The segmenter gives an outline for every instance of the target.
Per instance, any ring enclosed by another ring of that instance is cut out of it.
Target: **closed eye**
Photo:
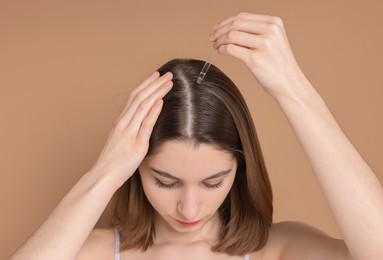
[[[206,188],[211,189],[215,189],[219,188],[223,186],[223,181],[221,181],[215,184],[209,184],[205,183]]]
[[[155,179],[155,183],[158,187],[167,189],[171,189],[176,187],[177,183],[177,182],[169,184],[166,184],[160,181],[156,178]]]
[[[175,188],[178,184],[177,182],[169,184],[164,183],[157,179],[155,179],[155,183],[158,187],[167,189],[171,189]],[[215,189],[219,188],[223,186],[223,181],[221,181],[219,182],[214,184],[210,184],[206,183],[204,184],[207,189]]]

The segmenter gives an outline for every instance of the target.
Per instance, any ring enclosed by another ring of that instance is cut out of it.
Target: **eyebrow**
[[[229,170],[224,170],[214,174],[204,179],[203,181],[214,179],[223,176],[228,175],[231,171],[233,169],[227,169]],[[157,173],[157,174],[167,178],[173,179],[179,181],[180,179],[166,172],[153,168],[151,168],[151,170]]]

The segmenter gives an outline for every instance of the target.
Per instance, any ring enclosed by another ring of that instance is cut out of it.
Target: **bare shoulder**
[[[309,225],[303,223],[291,221],[287,221],[283,222],[275,223],[271,227],[268,241],[265,247],[259,252],[256,255],[262,259],[350,259],[347,248],[343,240],[333,238],[321,231]]]
[[[97,259],[113,259],[115,252],[115,242],[114,233],[112,229],[94,229],[90,234],[87,240],[81,250],[76,260]]]

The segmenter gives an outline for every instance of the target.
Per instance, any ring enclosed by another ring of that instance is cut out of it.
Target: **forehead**
[[[157,148],[155,153],[145,158],[144,163],[156,169],[165,171],[173,175],[177,175],[178,177],[182,177],[182,175],[191,175],[188,173],[198,174],[199,177],[203,177],[223,170],[227,170],[234,167],[236,164],[234,156],[230,153],[219,149],[213,145],[203,143],[198,145],[195,145],[189,142],[181,141],[168,141]]]

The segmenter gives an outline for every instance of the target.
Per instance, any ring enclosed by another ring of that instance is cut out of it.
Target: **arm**
[[[161,77],[157,71],[133,91],[121,115],[116,121],[115,125],[101,154],[92,169],[81,178],[62,200],[46,220],[38,229],[10,259],[75,259],[87,238],[114,192],[133,174],[147,153],[150,134],[162,107],[162,97],[171,89],[172,85],[170,72]]]
[[[227,19],[214,27],[214,31],[210,39],[221,54],[233,56],[245,62],[263,88],[275,99],[292,127],[311,165],[333,215],[344,239],[351,257],[357,259],[381,259],[383,255],[383,193],[382,186],[372,171],[341,130],[322,99],[305,77],[297,64],[289,46],[282,22],[279,18],[267,16],[242,13],[238,16]],[[302,248],[303,252],[308,249]],[[348,254],[346,249],[344,254]]]

